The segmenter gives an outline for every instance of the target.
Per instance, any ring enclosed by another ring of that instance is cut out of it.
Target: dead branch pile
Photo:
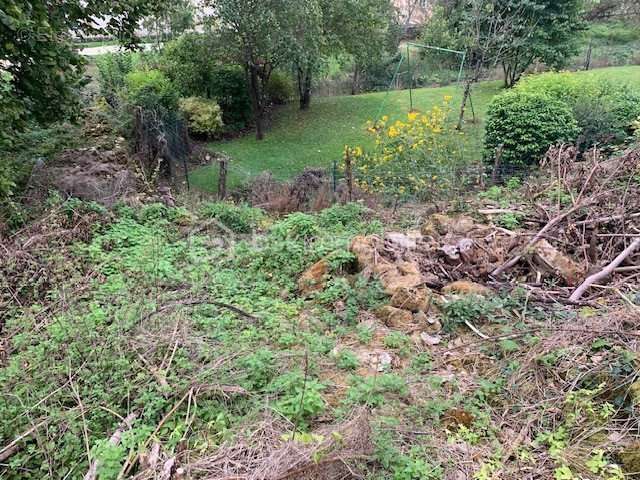
[[[531,329],[505,336],[478,341],[471,333],[458,338],[453,344],[432,347],[433,358],[437,360],[433,373],[444,378],[455,378],[462,394],[472,395],[480,378],[500,378],[508,369],[507,365],[516,362],[520,367],[507,376],[505,386],[491,400],[491,424],[498,427],[497,435],[504,448],[500,455],[501,468],[493,478],[553,478],[558,464],[564,464],[588,478],[603,478],[591,474],[585,467],[585,462],[596,448],[609,452],[629,472],[637,472],[637,463],[628,463],[627,457],[638,458],[637,428],[638,422],[636,411],[639,399],[638,391],[637,354],[640,343],[637,328],[640,315],[625,308],[598,315],[594,315],[560,324],[554,319],[538,324],[532,319],[524,319]],[[479,466],[472,459],[493,457],[496,447],[490,444],[473,445],[461,440],[447,441],[459,426],[474,420],[473,413],[465,410],[452,410],[445,414],[445,430],[441,425],[425,426],[421,432],[404,431],[411,443],[425,439],[437,448],[438,459],[451,465],[452,474],[446,478],[472,478]],[[485,356],[482,352],[501,338],[519,339],[534,334],[540,341],[499,360]],[[560,460],[551,457],[544,442],[536,441],[541,433],[553,431],[562,427],[568,439]],[[606,402],[612,410],[606,419],[587,409]],[[428,386],[418,385],[414,394],[416,398],[429,398]],[[521,458],[517,452],[527,448],[535,461]]]
[[[30,180],[27,194],[42,192],[46,193],[51,189],[56,189],[66,197],[74,197],[88,201],[96,201],[106,206],[110,206],[136,193],[137,181],[135,174],[127,167],[128,156],[124,145],[117,145],[114,149],[90,148],[69,149],[62,153],[52,165],[44,165],[36,168]]]
[[[242,480],[303,480],[320,479],[327,480],[338,479],[361,478],[360,466],[368,460],[373,451],[369,421],[369,412],[365,409],[359,409],[347,423],[321,429],[310,435],[297,433],[292,441],[294,427],[290,424],[268,417],[256,427],[252,427],[252,432],[230,444],[223,445],[214,455],[200,459],[189,466],[194,478],[213,480],[233,479]]]
[[[0,333],[7,318],[26,305],[37,303],[46,303],[46,296],[52,289],[70,279],[84,277],[85,273],[80,261],[70,261],[74,257],[67,252],[71,245],[79,241],[86,242],[92,237],[95,225],[101,222],[107,222],[110,218],[93,211],[81,211],[64,204],[49,212],[48,214],[7,238],[0,238],[0,250],[2,257],[0,264]],[[84,285],[83,281],[78,281],[78,285]]]
[[[271,173],[266,172],[255,178],[253,182],[241,190],[237,191],[235,196],[242,200],[247,200],[252,205],[271,212],[286,213],[298,211],[319,211],[332,205],[335,201],[342,203],[349,201],[348,187],[344,181],[337,182],[333,186],[333,178],[326,170],[308,167],[290,182],[277,181]],[[357,189],[353,193],[352,200],[363,200],[370,203],[371,199]]]
[[[432,214],[418,230],[401,233],[388,233],[382,238],[372,237],[354,242],[361,246],[367,244],[370,252],[356,252],[362,268],[379,269],[380,262],[390,262],[396,265],[411,265],[422,274],[416,284],[439,289],[452,282],[464,280],[493,284],[503,282],[507,277],[524,285],[542,299],[580,302],[588,292],[590,300],[606,292],[618,292],[627,285],[632,285],[640,273],[640,149],[632,149],[618,156],[604,160],[596,150],[579,162],[572,148],[557,147],[549,151],[538,176],[529,180],[517,193],[518,204],[505,205],[484,200],[474,205],[477,215],[460,215],[453,217],[441,214]],[[520,228],[509,230],[495,224],[505,213],[519,219]],[[613,283],[605,287],[598,284]]]

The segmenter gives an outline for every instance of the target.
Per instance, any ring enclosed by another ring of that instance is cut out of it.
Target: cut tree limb
[[[109,443],[114,446],[116,446],[120,443],[123,434],[126,430],[131,428],[131,424],[137,417],[137,413],[134,412],[129,414],[119,426],[110,438]],[[91,463],[89,469],[83,478],[83,480],[96,480],[98,472],[99,465],[99,461],[95,458]]]
[[[203,300],[195,299],[183,299],[181,300],[177,300],[166,304],[154,311],[146,315],[142,320],[147,320],[152,317],[177,307],[186,306],[211,305],[226,309],[240,316],[252,321],[257,322],[261,321],[261,319],[235,306],[207,299]]]
[[[21,447],[20,445],[22,441],[31,436],[35,431],[46,423],[46,421],[42,421],[35,425],[34,425],[29,429],[21,434],[17,437],[10,443],[6,446],[0,450],[0,462],[4,462],[18,451]]]
[[[493,271],[491,275],[495,277],[498,277],[507,270],[517,264],[522,258],[526,252],[540,240],[541,240],[546,233],[548,231],[564,219],[578,210],[594,202],[595,198],[590,201],[574,205],[573,207],[549,221],[525,246],[522,250],[523,253],[518,254],[504,264]]]
[[[637,238],[621,253],[609,264],[604,268],[598,272],[591,275],[573,292],[569,299],[570,302],[578,302],[591,285],[610,276],[621,263],[640,247],[640,238]]]

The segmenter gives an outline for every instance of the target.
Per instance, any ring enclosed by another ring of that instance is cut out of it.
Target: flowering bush
[[[450,105],[451,97],[445,96],[442,104],[435,106],[427,113],[410,112],[405,121],[390,122],[387,116],[376,122],[369,122],[367,130],[374,138],[376,144],[370,152],[360,146],[354,147],[345,147],[345,165],[348,158],[351,160],[355,184],[365,192],[389,194],[399,199],[411,196],[426,199],[451,187],[454,181],[454,172],[463,165],[464,136],[462,132],[456,131],[449,119],[451,111]]]
[[[190,97],[179,100],[179,106],[180,110],[187,120],[189,129],[192,133],[210,137],[214,137],[221,134],[224,126],[222,118],[222,112],[220,107],[215,100],[198,97]]]

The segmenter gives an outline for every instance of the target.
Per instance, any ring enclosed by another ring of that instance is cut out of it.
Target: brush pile
[[[549,151],[539,174],[517,189],[499,189],[493,199],[481,195],[472,206],[470,215],[433,214],[416,230],[405,233],[388,233],[383,237],[358,238],[351,247],[358,258],[361,269],[380,270],[380,264],[391,263],[404,270],[419,271],[420,275],[412,279],[412,287],[425,286],[439,290],[452,282],[471,281],[495,287],[504,286],[506,279],[529,290],[534,297],[544,301],[587,303],[608,292],[614,292],[626,299],[622,292],[640,275],[640,149],[634,149],[606,160],[595,150],[584,161],[577,161],[575,149],[560,146]],[[504,228],[505,217],[516,224],[511,229]],[[363,252],[362,245],[367,245],[367,251]]]

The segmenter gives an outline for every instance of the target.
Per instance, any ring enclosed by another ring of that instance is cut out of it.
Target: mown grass
[[[233,159],[229,174],[229,183],[232,187],[247,181],[262,171],[271,171],[277,179],[286,179],[295,175],[308,166],[331,168],[334,162],[340,159],[345,144],[366,144],[369,140],[364,128],[367,121],[375,118],[380,112],[394,118],[402,117],[410,110],[409,92],[405,90],[387,93],[373,93],[354,96],[315,98],[309,111],[303,112],[299,111],[295,102],[276,111],[273,122],[264,141],[258,142],[252,134],[228,141],[209,144],[211,150],[225,153]],[[466,124],[465,129],[469,139],[468,154],[474,158],[481,158],[485,113],[490,100],[502,90],[502,83],[498,81],[483,82],[475,87],[472,98],[477,122]],[[441,102],[446,94],[454,97],[452,105],[455,112],[459,104],[462,92],[458,85],[438,88],[424,88],[413,91],[414,107],[424,111]],[[640,66],[610,68],[577,74],[603,76],[615,82],[640,82]],[[192,172],[192,183],[198,188],[209,191],[216,191],[218,167],[212,164]]]

